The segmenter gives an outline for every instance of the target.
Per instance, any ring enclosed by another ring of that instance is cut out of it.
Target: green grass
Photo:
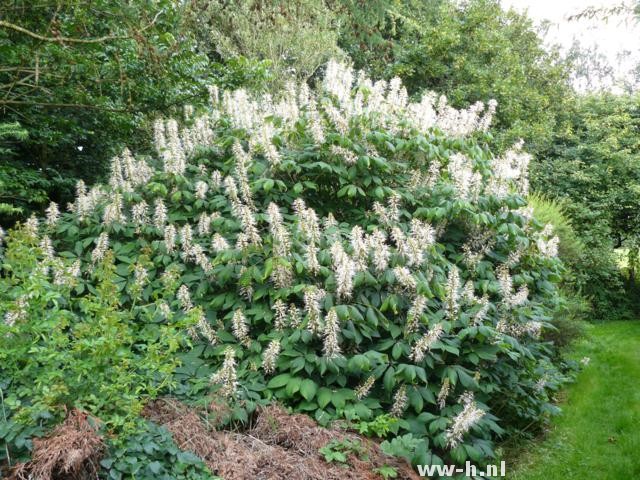
[[[533,442],[517,460],[516,466],[507,477],[512,480],[581,480],[585,479],[612,480],[631,480],[640,478],[640,321],[630,322],[611,322],[589,326],[587,337],[573,349],[577,357],[587,356],[591,358],[590,364],[579,374],[576,382],[566,390],[566,400],[561,405],[563,412],[555,421],[543,441]]]

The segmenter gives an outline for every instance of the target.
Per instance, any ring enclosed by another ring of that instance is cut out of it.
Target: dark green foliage
[[[214,477],[200,458],[190,452],[181,451],[175,444],[170,433],[166,429],[151,422],[143,422],[139,427],[137,432],[125,438],[118,439],[117,445],[110,445],[106,457],[99,463],[102,468],[101,477],[107,480],[117,480],[134,478],[138,480],[215,480],[219,477]]]
[[[11,157],[15,154],[14,149],[17,142],[28,138],[28,132],[20,126],[18,122],[12,123],[0,123],[0,217],[16,215],[23,213],[22,209],[13,204],[13,200],[20,197],[25,198],[34,198],[36,203],[44,201],[43,198],[46,199],[46,193],[39,184],[42,181],[38,175],[31,175],[30,177],[26,171],[23,175],[18,169],[10,167],[10,163]]]
[[[165,111],[206,98],[206,58],[199,55],[192,40],[180,28],[180,10],[167,0],[138,0],[126,3],[109,1],[87,2],[30,1],[18,0],[0,6],[0,17],[8,24],[0,25],[0,81],[2,94],[0,120],[21,122],[30,134],[16,149],[11,164],[0,165],[1,176],[13,179],[11,203],[28,211],[46,204],[47,196],[63,204],[70,198],[76,179],[94,180],[104,173],[106,160],[123,147],[122,143],[140,142],[144,137],[133,138],[133,131],[139,131],[145,116],[160,111]],[[15,219],[0,216],[0,221],[5,224]]]
[[[42,437],[45,433],[45,429],[42,425],[50,420],[50,416],[44,415],[39,419],[41,424],[35,425],[29,425],[10,419],[11,413],[9,406],[4,403],[4,396],[7,391],[7,384],[5,381],[0,387],[0,392],[2,395],[0,405],[0,476],[3,472],[2,468],[6,465],[15,464],[21,462],[25,462],[29,460],[33,446],[33,438]]]
[[[631,266],[638,247],[637,237],[640,232],[640,217],[636,209],[640,202],[640,98],[604,94],[584,97],[568,113],[569,123],[555,134],[554,143],[533,166],[532,177],[533,187],[563,202],[563,206],[584,246],[581,267],[577,268],[577,285],[594,303],[598,317],[613,317],[628,314],[629,306],[624,281],[613,249],[623,249]],[[634,284],[636,275],[633,266],[629,273],[628,283]]]
[[[289,80],[305,81],[330,59],[344,56],[337,44],[338,34],[337,30],[338,18],[324,0],[273,0],[266,2],[259,0],[209,0],[205,2],[190,0],[185,2],[189,28],[195,34],[199,47],[211,60],[225,64],[240,56],[267,62],[274,73],[267,81],[271,87],[282,87]]]

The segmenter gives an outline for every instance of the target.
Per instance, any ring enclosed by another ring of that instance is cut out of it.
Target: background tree
[[[125,139],[143,145],[145,133],[133,135],[148,117],[206,98],[207,59],[197,51],[195,42],[181,26],[183,8],[168,0],[136,0],[124,3],[103,0],[94,2],[45,0],[37,3],[23,0],[5,2],[0,8],[0,122],[19,121],[30,135],[15,147],[15,157],[3,159],[0,168],[5,190],[20,191],[20,185],[36,182],[52,199],[65,202],[77,177],[90,181],[104,172],[105,161],[121,148]],[[26,211],[41,204],[41,196],[25,193],[11,199],[13,206]],[[12,220],[4,215],[2,223]]]
[[[291,78],[306,80],[332,57],[342,57],[343,53],[338,46],[337,17],[322,0],[267,1],[257,0],[216,0],[212,1],[192,0],[189,3],[190,20],[201,47],[213,61],[226,62],[239,56],[268,61],[273,73],[272,86],[281,85]]]
[[[365,17],[363,7],[351,9],[351,23],[345,23],[347,31],[342,33],[341,45],[353,59],[357,67],[366,68],[375,74],[389,78],[399,75],[413,96],[430,89],[445,93],[453,105],[459,107],[494,98],[498,100],[499,106],[495,130],[499,146],[505,147],[522,137],[527,143],[527,148],[534,153],[538,151],[551,140],[553,131],[562,121],[562,114],[572,95],[569,79],[569,66],[556,51],[545,48],[540,30],[536,29],[529,18],[512,10],[503,10],[497,0],[474,0],[462,3],[446,1],[422,2],[405,1],[397,2],[375,2],[376,8]],[[362,19],[372,20],[369,27]],[[350,6],[359,2],[344,2]]]
[[[601,315],[617,315],[624,306],[626,296],[622,289],[621,279],[613,249],[622,249],[630,255],[632,267],[637,249],[637,238],[640,228],[638,209],[640,202],[640,96],[619,96],[607,93],[582,97],[569,113],[569,121],[566,128],[557,132],[552,145],[533,165],[533,187],[565,202],[565,208],[586,247],[588,258],[583,279],[585,291],[594,298]]]

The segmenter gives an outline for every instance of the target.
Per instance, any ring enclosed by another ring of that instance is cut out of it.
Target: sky
[[[605,54],[620,75],[640,61],[640,25],[632,20],[616,17],[611,18],[606,22],[602,20],[589,20],[585,19],[569,21],[568,17],[584,10],[588,7],[613,7],[620,4],[623,0],[501,0],[504,7],[512,7],[519,11],[527,10],[530,17],[539,22],[546,20],[553,22],[546,39],[550,43],[557,43],[568,49],[572,44],[574,39],[578,39],[584,46],[598,45],[600,51]],[[619,64],[618,54],[626,50],[634,53],[627,57]]]

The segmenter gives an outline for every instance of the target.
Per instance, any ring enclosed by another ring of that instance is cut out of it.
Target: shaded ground
[[[591,478],[602,480],[631,480],[640,478],[640,322],[624,322],[620,321],[593,325],[588,328],[587,337],[574,348],[577,359],[587,355],[591,360],[588,366],[579,375],[576,383],[567,389],[565,402],[562,406],[563,414],[556,419],[547,437],[541,442],[535,442],[527,446],[526,453],[518,459],[518,465],[507,478],[514,480],[580,480]]]

